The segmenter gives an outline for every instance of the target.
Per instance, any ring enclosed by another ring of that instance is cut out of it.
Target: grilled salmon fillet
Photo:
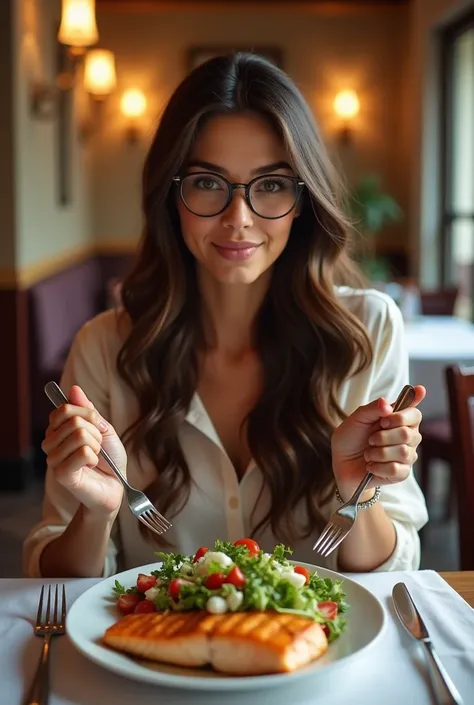
[[[251,675],[290,672],[323,655],[328,647],[327,638],[319,624],[305,617],[273,612],[245,612],[216,615],[203,611],[189,612],[160,612],[128,615],[107,629],[103,638],[105,644],[115,649],[146,659],[186,667],[198,667],[211,666],[215,671],[235,675]]]

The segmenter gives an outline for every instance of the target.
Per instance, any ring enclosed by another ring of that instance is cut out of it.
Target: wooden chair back
[[[450,365],[445,369],[451,420],[453,448],[453,465],[452,469],[457,490],[459,526],[459,538],[461,570],[474,570],[474,418],[474,367],[461,367],[457,365]]]

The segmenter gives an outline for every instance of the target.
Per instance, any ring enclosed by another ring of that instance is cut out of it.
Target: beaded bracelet
[[[375,487],[375,492],[372,498],[364,502],[359,502],[357,506],[358,510],[364,510],[369,508],[373,506],[377,502],[380,497],[381,491],[381,486]],[[346,504],[345,503],[339,492],[339,491],[336,485],[335,493],[336,497],[341,504]]]

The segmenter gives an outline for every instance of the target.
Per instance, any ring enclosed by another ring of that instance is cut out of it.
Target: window
[[[469,14],[444,31],[442,39],[442,153],[441,178],[442,194],[441,275],[443,286],[456,285],[459,289],[457,313],[466,318],[474,320],[474,11],[470,10]]]

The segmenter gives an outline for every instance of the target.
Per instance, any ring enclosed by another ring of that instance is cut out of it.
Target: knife
[[[392,597],[397,615],[408,633],[423,646],[426,654],[432,688],[438,705],[463,705],[462,698],[448,675],[435,651],[428,631],[404,583],[397,583],[392,590]]]

